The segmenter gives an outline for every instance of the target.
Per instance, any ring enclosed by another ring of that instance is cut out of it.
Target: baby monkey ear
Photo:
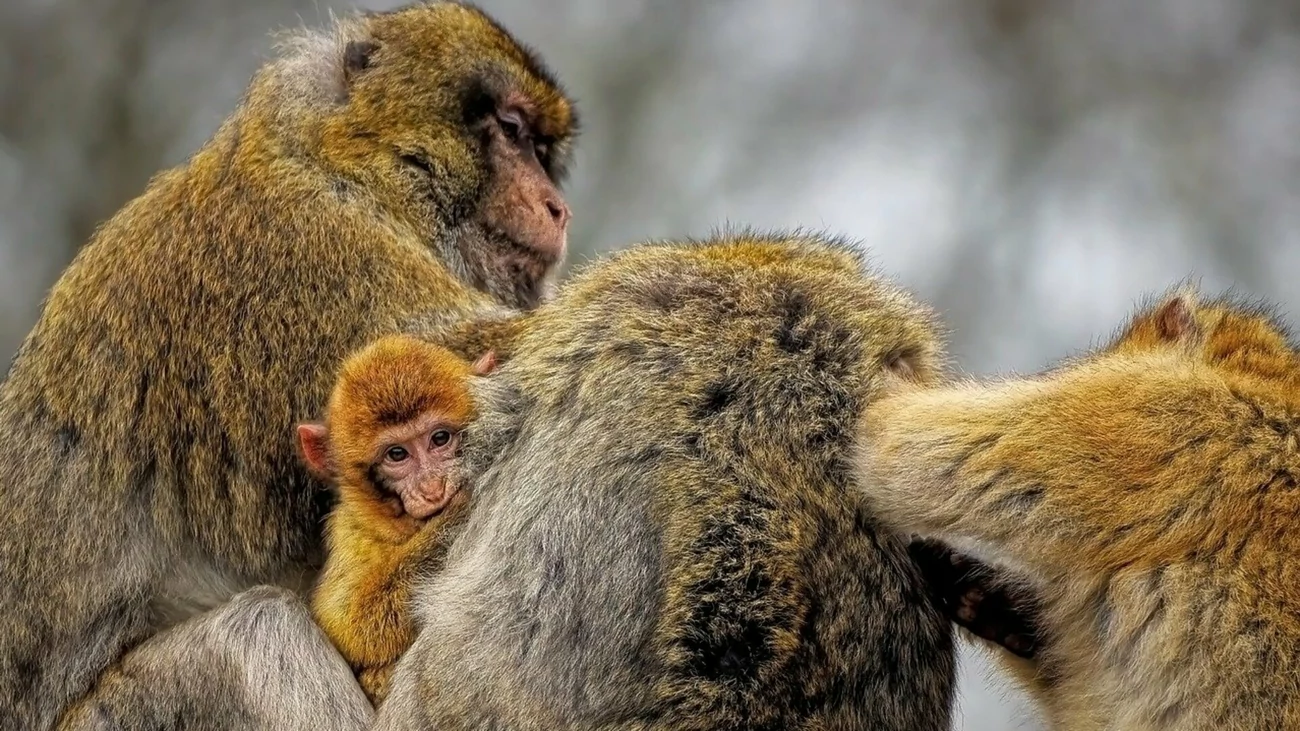
[[[333,474],[328,453],[328,429],[324,424],[307,422],[299,424],[297,428],[297,434],[300,456],[308,470],[313,476],[322,481],[328,481],[332,478]]]
[[[494,351],[488,351],[481,356],[473,363],[472,368],[475,375],[480,376],[484,376],[492,372],[497,367],[497,360]]]

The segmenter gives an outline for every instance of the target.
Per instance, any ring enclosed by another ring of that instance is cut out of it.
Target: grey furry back
[[[917,365],[917,378],[938,378],[941,357],[929,312],[891,285],[870,275],[856,250],[808,238],[739,237],[702,242],[643,245],[589,267],[537,314],[509,360],[478,394],[482,416],[466,439],[465,465],[475,494],[474,515],[419,601],[425,628],[400,668],[380,728],[463,729],[947,729],[955,665],[949,625],[932,606],[900,540],[879,531],[849,490],[846,466],[857,413],[885,383],[884,365],[903,356]]]

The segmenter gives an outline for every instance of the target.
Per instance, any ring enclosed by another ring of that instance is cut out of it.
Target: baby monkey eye
[[[431,438],[432,446],[439,447],[447,445],[451,440],[452,436],[449,430],[439,430],[434,432]]]
[[[400,462],[404,461],[409,457],[409,453],[405,448],[398,446],[393,446],[388,449],[385,456],[390,462]]]

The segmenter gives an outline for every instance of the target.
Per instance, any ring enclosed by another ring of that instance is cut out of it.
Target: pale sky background
[[[641,239],[705,234],[725,224],[823,229],[863,241],[881,268],[940,309],[953,331],[950,345],[960,367],[978,374],[1034,370],[1107,337],[1141,297],[1194,275],[1212,292],[1231,287],[1295,309],[1300,250],[1300,3],[1277,0],[880,0],[726,1],[483,0],[482,5],[546,58],[581,105],[585,128],[568,197],[574,210],[573,261]],[[186,157],[215,129],[270,46],[269,30],[319,22],[350,5],[330,0],[4,0],[0,10],[0,353],[11,353],[34,320],[45,292],[94,225],[142,189],[151,174]],[[970,654],[964,658],[960,730],[1037,729],[1023,698]]]

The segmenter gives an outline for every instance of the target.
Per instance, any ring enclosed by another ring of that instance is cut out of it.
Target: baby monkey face
[[[461,425],[436,412],[430,412],[399,426],[382,432],[376,440],[377,452],[372,471],[376,486],[383,492],[395,496],[406,514],[422,521],[444,510],[458,491],[451,475],[460,441]]]

